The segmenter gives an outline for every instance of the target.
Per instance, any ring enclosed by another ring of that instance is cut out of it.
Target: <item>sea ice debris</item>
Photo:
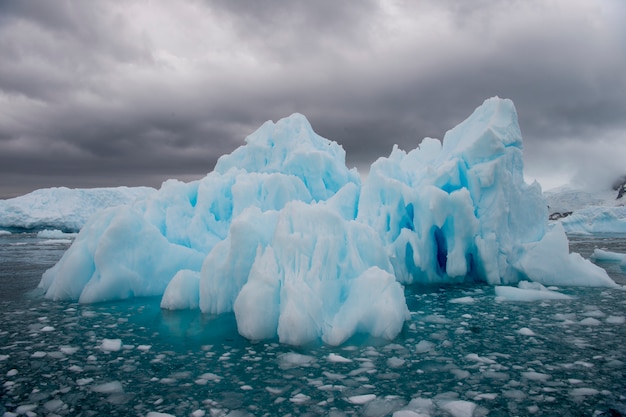
[[[474,298],[470,296],[465,296],[467,297],[463,297],[452,299],[449,301],[450,303],[463,304],[469,304],[474,303],[475,299]]]
[[[448,412],[454,417],[472,417],[477,405],[472,402],[460,400],[446,402],[439,407]]]
[[[328,361],[335,363],[350,363],[353,361],[340,355],[334,353],[330,353],[327,357]]]
[[[120,381],[113,381],[97,385],[91,387],[91,390],[98,393],[110,394],[117,393],[123,393],[124,391],[123,387]]]
[[[376,394],[366,394],[362,395],[359,395],[348,397],[347,400],[349,403],[357,405],[361,405],[373,400],[376,398]]]
[[[520,328],[517,332],[518,334],[526,336],[536,336],[535,332],[534,332],[530,329],[526,327],[522,327],[524,328]]]
[[[121,350],[122,346],[122,342],[121,339],[108,339],[104,338],[100,346],[100,349],[106,352],[112,352]]]

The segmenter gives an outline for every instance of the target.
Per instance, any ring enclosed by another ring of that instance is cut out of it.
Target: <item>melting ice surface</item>
[[[153,296],[161,297],[162,309],[196,309],[213,314],[234,312],[239,333],[252,340],[273,339],[296,346],[318,340],[338,346],[357,333],[390,340],[398,335],[409,315],[402,284],[479,283],[508,286],[523,280],[548,285],[616,286],[604,271],[576,254],[569,254],[567,237],[560,225],[548,228],[546,204],[538,184],[528,185],[523,180],[522,139],[513,102],[492,97],[476,110],[468,119],[445,134],[443,142],[426,138],[419,147],[407,153],[395,148],[389,157],[376,160],[362,185],[357,171],[345,168],[345,153],[339,145],[315,134],[305,117],[295,114],[276,123],[267,122],[245,140],[247,144],[220,158],[214,170],[201,180],[189,183],[170,180],[156,193],[133,204],[99,212],[84,227],[62,259],[43,275],[40,285],[49,299],[87,303]]]

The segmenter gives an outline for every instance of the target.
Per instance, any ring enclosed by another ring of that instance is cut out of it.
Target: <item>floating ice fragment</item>
[[[141,351],[147,351],[151,349],[153,347],[150,345],[138,345],[136,348]]]
[[[206,381],[219,382],[223,379],[219,376],[213,373],[204,373],[198,378]]]
[[[595,309],[595,310],[586,311],[586,312],[582,314],[587,317],[602,318],[606,316],[606,314],[599,310]]]
[[[11,377],[17,375],[18,373],[17,369],[13,369],[9,370],[6,374],[7,377]]]
[[[517,389],[509,389],[511,390],[506,390],[502,392],[503,396],[506,398],[513,399],[519,401],[521,401],[526,398],[527,394],[522,391]]]
[[[594,318],[590,317],[587,318],[582,320],[579,323],[583,325],[592,326],[597,326],[601,324],[602,323],[598,320]]]
[[[470,376],[470,372],[468,371],[456,368],[455,369],[451,369],[450,372],[458,379],[465,379],[469,377]]]
[[[416,346],[416,352],[419,353],[425,353],[430,351],[434,349],[435,345],[434,343],[425,340],[421,340]]]
[[[92,378],[81,378],[76,380],[76,384],[79,386],[83,386],[89,384],[95,380]]]
[[[36,351],[30,356],[33,358],[42,358],[46,356],[47,354],[46,352],[40,351]]]
[[[396,357],[392,357],[387,359],[387,366],[391,368],[398,368],[402,367],[406,363],[405,359],[400,358]]]
[[[156,412],[152,411],[147,413],[146,417],[175,417],[177,416],[168,413]]]
[[[613,252],[596,248],[590,258],[590,259],[594,261],[613,262],[621,262],[626,260],[626,254]]]
[[[45,326],[40,330],[43,332],[51,332],[55,330],[56,329],[52,326]]]
[[[62,346],[61,345],[60,350],[61,352],[67,355],[71,355],[77,352],[79,349],[78,347]]]
[[[576,388],[571,390],[570,393],[571,396],[590,396],[599,394],[599,390],[592,388],[588,388],[584,387],[586,388]]]
[[[477,395],[473,398],[473,399],[477,401],[482,400],[493,400],[497,398],[499,394],[495,393],[482,393]]]
[[[539,283],[530,283],[523,281],[518,284],[518,288],[507,286],[495,286],[495,295],[501,300],[519,302],[531,302],[543,300],[567,300],[573,297],[555,291],[549,290]]]
[[[535,332],[534,332],[530,329],[526,327],[522,328],[520,328],[517,332],[518,334],[526,336],[536,336]]]
[[[451,321],[442,315],[435,314],[433,315],[428,315],[423,318],[424,323],[425,322],[439,324],[446,324],[451,323]]]
[[[330,353],[327,357],[327,358],[329,362],[338,363],[350,363],[353,361],[340,355],[334,353]]]
[[[9,355],[0,355],[0,361],[3,361],[9,358],[11,356]]]
[[[24,414],[26,414],[33,411],[33,410],[37,408],[37,404],[25,404],[27,405],[22,405],[18,406],[15,410],[15,413],[19,415]]]
[[[521,373],[523,377],[529,380],[538,381],[546,381],[551,378],[551,375],[532,371],[527,371],[529,372],[523,372]]]
[[[93,386],[91,389],[94,392],[108,394],[121,393],[125,392],[124,391],[123,387],[120,381],[113,381]]]
[[[452,299],[449,301],[450,303],[463,304],[469,304],[474,303],[475,299],[474,298],[470,296],[465,296],[467,297],[463,297]]]
[[[122,342],[121,339],[108,339],[104,338],[100,346],[100,349],[106,352],[112,352],[121,350],[122,346]]]
[[[410,410],[398,410],[400,411],[395,411],[392,416],[393,417],[429,417],[429,414],[424,414],[420,413]]]
[[[289,401],[290,401],[296,404],[302,404],[311,400],[311,397],[301,393],[299,393],[289,399]]]
[[[204,410],[198,409],[191,413],[191,417],[204,417],[206,413]]]
[[[45,409],[51,412],[53,412],[61,408],[64,404],[63,400],[57,399],[46,401],[43,405]]]
[[[541,409],[536,405],[532,405],[525,408],[529,411],[528,412],[532,414],[536,414]]]
[[[612,316],[607,317],[605,321],[606,323],[611,324],[622,324],[626,323],[626,317],[624,316],[616,316],[610,315]]]
[[[288,352],[279,356],[279,362],[281,369],[288,369],[298,367],[307,367],[311,365],[315,360],[314,356],[305,355],[292,352]]]
[[[465,356],[466,359],[469,360],[482,363],[489,364],[494,364],[497,362],[493,360],[485,357],[482,357],[475,353],[472,353]]]
[[[460,400],[443,403],[440,408],[448,412],[454,417],[472,417],[475,410],[477,406],[474,402]]]
[[[346,400],[352,404],[359,405],[361,405],[373,400],[376,398],[376,394],[363,394],[365,395],[360,395],[348,397]]]
[[[265,390],[270,393],[274,395],[278,395],[282,394],[285,390],[285,388],[267,387],[265,387]]]

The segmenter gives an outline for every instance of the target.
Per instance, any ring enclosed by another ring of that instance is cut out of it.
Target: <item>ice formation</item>
[[[419,147],[407,153],[394,147],[390,157],[376,160],[362,185],[358,173],[345,167],[345,153],[339,145],[317,135],[303,115],[295,114],[276,123],[268,122],[247,138],[245,145],[219,159],[214,170],[202,179],[188,184],[169,179],[158,192],[128,206],[105,210],[89,221],[59,263],[45,273],[40,284],[48,298],[93,302],[143,296],[162,296],[161,307],[169,309],[199,308],[209,314],[234,312],[240,334],[251,339],[277,338],[282,342],[299,345],[318,339],[336,346],[359,332],[392,340],[400,331],[409,314],[401,284],[471,282],[506,285],[526,280],[548,285],[615,285],[603,270],[569,251],[563,228],[548,226],[546,205],[538,184],[528,185],[523,180],[522,139],[512,101],[494,98],[486,100],[468,119],[445,135],[443,142],[426,138]]]
[[[561,220],[560,221],[567,233],[588,235],[591,234],[626,234],[626,206],[614,207],[593,206],[581,209],[576,211],[571,215]]]
[[[617,193],[617,199],[615,189],[582,190],[569,185],[545,193],[550,212],[550,217],[560,222],[567,233],[587,235],[592,234],[626,234],[626,197],[621,193]]]
[[[40,189],[19,197],[0,201],[0,228],[43,229],[57,229],[66,232],[77,232],[83,227],[87,220],[97,212],[105,208],[119,206],[128,204],[139,198],[145,198],[154,193],[155,189],[147,187],[130,187],[79,189],[60,188]]]

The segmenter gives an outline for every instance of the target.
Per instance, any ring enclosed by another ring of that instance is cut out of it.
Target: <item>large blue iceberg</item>
[[[316,134],[304,116],[296,114],[274,123],[269,121],[247,138],[245,145],[219,159],[214,170],[201,180],[189,183],[167,180],[159,191],[128,206],[107,209],[90,219],[61,260],[44,274],[40,284],[49,299],[78,300],[85,303],[145,296],[160,296],[163,309],[196,309],[213,314],[234,312],[240,334],[251,339],[278,338],[282,343],[303,344],[317,339],[336,346],[359,332],[392,340],[400,331],[409,314],[402,284],[479,282],[499,285],[528,280],[547,285],[615,286],[604,270],[569,252],[567,238],[561,226],[548,227],[546,204],[538,184],[527,185],[523,178],[522,139],[513,102],[491,97],[465,121],[445,134],[443,142],[428,138],[408,153],[394,147],[389,157],[376,160],[363,184],[356,170],[346,168],[343,147]]]

